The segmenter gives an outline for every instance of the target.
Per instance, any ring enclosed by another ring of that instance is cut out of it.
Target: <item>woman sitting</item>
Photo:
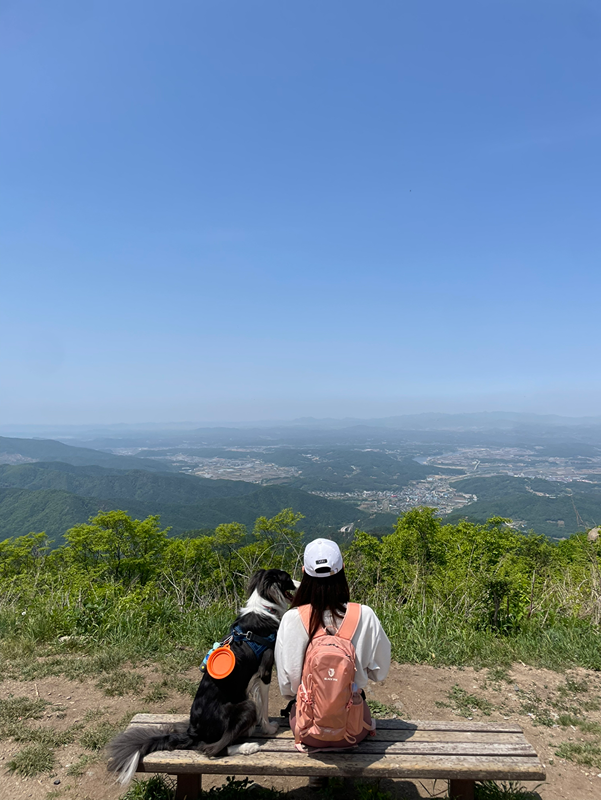
[[[276,640],[275,657],[281,694],[291,703],[290,722],[298,748],[340,749],[355,745],[364,739],[374,728],[363,690],[368,680],[381,681],[386,678],[390,664],[390,643],[376,615],[370,607],[351,603],[341,552],[336,542],[318,538],[306,546],[304,553],[303,577],[289,611],[283,616]]]

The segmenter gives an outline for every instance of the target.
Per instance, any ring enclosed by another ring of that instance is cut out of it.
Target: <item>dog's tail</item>
[[[165,734],[165,728],[153,727],[133,727],[117,735],[109,744],[107,748],[109,759],[107,767],[109,771],[116,772],[118,782],[125,786],[131,781],[137,769],[139,760],[150,753],[162,750],[187,749],[192,747],[197,743],[188,733],[188,723],[182,723],[171,726],[171,730]]]

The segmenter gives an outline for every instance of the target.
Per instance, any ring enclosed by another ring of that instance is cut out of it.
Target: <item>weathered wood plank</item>
[[[420,720],[407,720],[383,719],[376,721],[377,729],[384,730],[393,729],[415,729],[437,731],[457,731],[522,732],[521,728],[517,723],[499,722],[481,722],[463,719],[459,720],[444,721]]]
[[[521,727],[514,723],[490,722],[486,723],[462,720],[452,721],[434,721],[376,720],[377,731],[391,730],[450,731],[462,731],[498,733],[504,732],[509,733],[522,733]],[[188,715],[174,714],[153,714],[139,713],[133,717],[130,724],[143,725],[184,723],[188,721]],[[279,722],[282,726],[280,734],[289,729],[283,718],[277,717],[271,719]],[[271,738],[258,732],[256,736],[262,738]]]
[[[429,742],[471,742],[527,744],[523,733],[510,733],[459,731],[432,731],[410,730],[378,730],[375,739],[370,737],[358,747],[363,748],[365,744],[373,741],[382,742],[414,742],[418,741]],[[293,742],[294,737],[289,728],[279,730],[276,734],[269,737],[263,735],[258,731],[253,733],[252,738],[263,746],[266,742],[277,741]],[[152,726],[157,727],[160,731],[162,726]]]
[[[181,714],[162,714],[138,713],[133,716],[130,724],[154,725],[155,724],[169,724],[184,723],[189,720],[189,715]]]
[[[301,753],[280,753],[276,758],[274,753],[256,753],[252,757],[238,756],[218,758],[209,758],[194,751],[181,751],[159,752],[148,755],[138,767],[139,772],[159,772],[177,774],[192,772],[210,774],[270,775],[368,777],[409,777],[484,780],[544,780],[546,776],[539,759],[535,757],[519,756],[411,755],[394,754],[390,756],[352,754],[327,754],[321,753],[309,756]]]
[[[377,726],[376,731],[377,738],[383,741],[404,741],[415,738],[426,740],[462,740],[462,737],[467,737],[471,740],[478,740],[471,737],[479,737],[483,741],[493,740],[508,741],[514,741],[518,737],[523,737],[523,732],[517,728],[511,731],[481,730],[474,730],[464,729],[460,730],[450,729],[439,730],[427,728],[407,729],[383,729]],[[295,738],[289,727],[280,728],[274,736],[265,735],[259,729],[252,733],[253,738],[264,739],[291,739]],[[498,737],[508,737],[503,739]]]
[[[418,741],[429,742],[469,742],[525,744],[526,740],[523,733],[488,733],[463,731],[459,732],[451,731],[438,732],[434,731],[382,731],[378,730],[375,737],[368,737],[360,746],[374,741],[381,742],[414,742]],[[294,738],[291,732],[287,730],[268,738],[259,736],[257,733],[253,733],[252,738],[262,745],[268,741],[280,741],[293,742]]]
[[[522,743],[508,743],[430,742],[379,742],[375,740],[369,740],[362,743],[348,754],[369,755],[422,754],[450,755],[497,756],[506,755],[536,757],[536,752],[526,740]],[[300,752],[295,749],[293,740],[267,740],[249,739],[259,744],[261,753],[291,753]]]

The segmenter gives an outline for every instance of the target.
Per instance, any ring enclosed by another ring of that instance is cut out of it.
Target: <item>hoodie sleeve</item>
[[[279,687],[282,695],[285,699],[289,700],[295,697],[301,680],[304,657],[308,642],[308,636],[297,609],[292,609],[283,616],[277,636],[275,650],[275,657]]]

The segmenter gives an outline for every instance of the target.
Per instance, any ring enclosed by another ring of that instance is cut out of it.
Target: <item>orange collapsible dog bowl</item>
[[[231,674],[235,666],[235,656],[228,644],[217,648],[211,653],[208,659],[206,667],[210,676],[216,679],[222,679]]]

